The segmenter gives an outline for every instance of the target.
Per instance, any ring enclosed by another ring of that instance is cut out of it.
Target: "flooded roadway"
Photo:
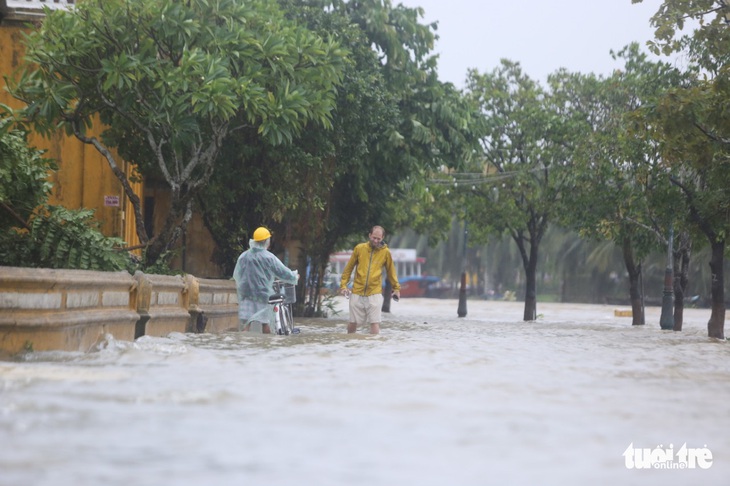
[[[13,362],[0,362],[0,486],[40,486],[215,485],[447,485],[527,484],[560,485],[727,485],[730,474],[730,344],[706,338],[709,310],[686,310],[684,332],[659,331],[659,308],[647,308],[647,326],[631,327],[631,318],[614,317],[615,306],[538,304],[538,321],[522,323],[522,302],[468,301],[468,316],[458,319],[456,300],[404,299],[391,305],[379,336],[346,334],[346,311],[330,319],[298,320],[301,334],[287,337],[238,334],[174,334],[164,338],[142,338],[133,343],[110,340],[94,353],[35,353]],[[641,455],[659,457],[668,449],[662,469],[637,461]],[[695,460],[692,465],[678,455],[683,446]],[[338,308],[344,309],[345,299],[337,298]]]

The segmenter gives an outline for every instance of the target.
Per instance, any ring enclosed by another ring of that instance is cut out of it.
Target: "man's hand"
[[[397,302],[399,301],[400,297],[400,291],[396,291],[392,293],[392,299]]]
[[[349,297],[350,293],[351,293],[349,289],[347,288],[341,288],[339,292],[341,294],[339,295],[344,295],[345,297]]]

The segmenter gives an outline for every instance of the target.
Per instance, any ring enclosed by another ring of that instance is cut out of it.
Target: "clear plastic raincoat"
[[[237,260],[233,275],[236,284],[239,307],[239,329],[243,329],[249,322],[259,322],[274,326],[275,317],[272,306],[268,304],[269,296],[273,294],[273,281],[278,279],[285,283],[296,284],[299,272],[290,270],[273,254],[267,250],[268,242],[257,242],[252,239],[248,242],[250,249],[242,253]]]

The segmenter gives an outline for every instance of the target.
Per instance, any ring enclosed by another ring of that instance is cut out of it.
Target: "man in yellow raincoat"
[[[369,235],[369,241],[356,245],[352,254],[342,273],[340,288],[340,293],[349,297],[349,314],[348,333],[355,333],[359,324],[370,324],[370,334],[378,334],[380,330],[381,312],[383,302],[382,287],[382,271],[384,267],[393,290],[393,298],[397,301],[400,297],[400,286],[390,250],[383,240],[386,231],[380,226],[374,226]],[[355,273],[352,291],[347,288],[353,269]]]

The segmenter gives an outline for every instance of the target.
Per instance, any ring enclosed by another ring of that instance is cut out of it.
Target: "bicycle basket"
[[[283,284],[283,285],[281,290],[285,297],[283,304],[292,304],[296,303],[296,286],[293,284]]]

